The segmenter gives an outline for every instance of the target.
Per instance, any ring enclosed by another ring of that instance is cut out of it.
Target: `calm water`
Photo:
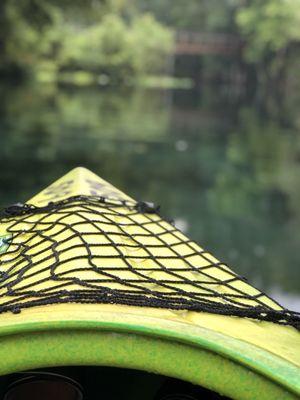
[[[285,305],[300,311],[300,228],[300,135],[296,113],[290,107],[243,100],[232,88],[205,88],[196,94],[190,91],[137,90],[116,91],[88,88],[77,89],[48,87],[40,87],[0,88],[0,157],[1,161],[0,182],[0,206],[25,200],[75,166],[85,166],[138,199],[151,200],[161,205],[164,214],[175,219],[177,226],[260,288],[267,291]]]

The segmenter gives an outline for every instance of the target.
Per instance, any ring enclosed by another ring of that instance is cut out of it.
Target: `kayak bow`
[[[295,399],[300,397],[300,335],[296,328],[300,320],[298,314],[285,309],[236,274],[227,266],[187,238],[171,224],[162,218],[157,207],[150,203],[136,201],[84,168],[76,168],[26,203],[9,207],[2,213],[0,229],[0,268],[1,286],[0,295],[1,375],[37,368],[73,365],[88,365],[109,366],[147,371],[181,379],[236,399]]]

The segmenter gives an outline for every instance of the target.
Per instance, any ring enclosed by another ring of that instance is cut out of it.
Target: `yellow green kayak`
[[[85,168],[76,168],[24,204],[19,203],[2,210],[0,220],[0,334],[1,338],[0,355],[0,394],[6,400],[37,398],[24,395],[24,381],[28,386],[34,376],[46,373],[53,377],[62,368],[85,368],[89,375],[100,382],[93,393],[99,393],[99,398],[113,398],[100,393],[108,381],[112,391],[122,385],[122,398],[159,399],[166,400],[210,398],[257,399],[300,399],[300,315],[284,308],[236,274],[227,266],[187,237],[165,218],[157,206],[148,202],[136,201]],[[65,387],[73,386],[68,396],[61,397],[55,392],[56,400],[67,399],[97,398],[82,395],[82,389],[66,381]],[[156,379],[155,389],[141,393],[131,385],[143,387],[143,372]],[[14,386],[12,377],[17,376],[22,385]],[[177,390],[167,392],[171,381]],[[186,382],[186,389],[177,389]]]

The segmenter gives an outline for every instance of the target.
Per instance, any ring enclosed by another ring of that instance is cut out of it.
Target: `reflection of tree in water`
[[[41,90],[30,88],[11,89],[2,93],[2,111],[0,155],[3,166],[0,185],[5,189],[1,197],[1,204],[24,200],[76,165],[84,165],[135,197],[160,203],[164,214],[177,218],[183,227],[187,227],[187,233],[262,288],[274,285],[293,291],[299,291],[298,249],[300,241],[297,225],[300,215],[299,202],[300,190],[297,178],[299,171],[297,156],[299,152],[299,139],[293,131],[281,128],[279,124],[266,115],[260,116],[251,108],[244,108],[218,101],[214,103],[204,97],[198,102],[187,105],[170,102],[171,93],[136,91],[117,92],[86,89],[72,91],[46,87]],[[197,115],[191,124],[187,123],[191,114]],[[235,108],[235,112],[223,112],[229,107]]]
[[[7,193],[16,194],[15,177],[20,171],[24,171],[20,180],[19,192],[31,193],[34,188],[44,185],[62,173],[62,167],[66,170],[77,164],[89,165],[99,171],[97,167],[101,166],[100,173],[108,177],[121,166],[120,171],[127,169],[121,165],[129,163],[128,156],[132,147],[129,142],[134,144],[134,149],[138,152],[143,152],[147,142],[163,140],[168,121],[168,116],[164,102],[164,97],[159,94],[148,96],[141,92],[126,92],[118,93],[110,91],[101,92],[97,89],[84,89],[75,91],[65,90],[57,90],[53,87],[44,87],[41,91],[31,87],[26,87],[13,90],[9,88],[2,93],[2,111],[1,158],[7,167],[4,177],[6,185],[11,185],[11,190]],[[125,148],[118,154],[114,153],[115,161],[110,159],[119,145]],[[36,176],[36,170],[43,179]]]
[[[201,198],[200,207],[204,212],[200,216],[202,242],[212,249],[218,249],[220,257],[237,266],[242,274],[246,274],[262,287],[279,282],[284,286],[299,291],[299,271],[296,267],[300,261],[297,252],[300,236],[295,227],[293,220],[299,219],[300,211],[292,197],[299,198],[300,187],[287,188],[280,177],[288,175],[288,171],[294,171],[299,169],[294,160],[295,150],[298,138],[294,135],[282,130],[272,122],[260,122],[253,113],[247,112],[247,119],[244,112],[240,111],[241,120],[236,132],[229,133],[227,144],[222,146],[223,154],[218,147],[218,140],[215,141],[215,157],[210,153],[211,163],[220,166],[211,174],[206,170],[205,177],[211,177],[213,181],[203,185],[203,194]],[[196,218],[196,213],[190,221],[194,237],[199,237],[199,231],[194,222]],[[204,144],[202,140],[201,144],[202,154],[198,156],[203,160],[207,158]],[[188,210],[195,210],[195,203],[188,206]],[[210,152],[213,147],[209,146]],[[206,169],[209,164],[205,163]]]

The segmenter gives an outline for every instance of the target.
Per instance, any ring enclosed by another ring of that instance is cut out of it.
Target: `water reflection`
[[[228,263],[258,287],[270,291],[283,302],[299,308],[300,288],[299,252],[300,236],[299,226],[300,212],[299,156],[300,140],[298,129],[292,119],[285,120],[278,114],[269,115],[229,94],[209,90],[203,93],[133,90],[117,91],[88,88],[75,89],[47,86],[41,87],[2,88],[0,104],[0,153],[2,169],[0,175],[1,205],[26,199],[74,166],[81,165],[86,166],[136,198],[154,201],[162,205],[163,213],[174,218],[186,233]]]

